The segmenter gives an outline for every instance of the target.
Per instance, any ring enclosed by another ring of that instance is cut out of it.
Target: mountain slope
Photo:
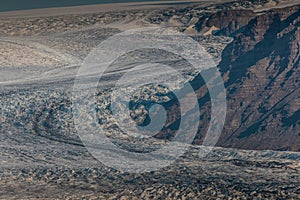
[[[258,15],[249,21],[247,25],[238,30],[235,34],[233,42],[224,49],[221,61],[219,67],[222,73],[227,91],[228,107],[227,118],[222,136],[218,144],[227,147],[234,147],[250,149],[264,149],[289,150],[300,151],[300,105],[299,74],[300,18],[300,11],[298,6],[293,6],[288,8],[272,10]],[[206,130],[202,128],[200,134]],[[222,29],[228,29],[227,26]]]

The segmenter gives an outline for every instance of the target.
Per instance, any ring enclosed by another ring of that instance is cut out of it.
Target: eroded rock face
[[[233,42],[224,49],[221,61],[219,67],[222,73],[226,88],[228,101],[227,118],[221,138],[217,144],[226,147],[233,147],[251,149],[266,149],[287,150],[300,151],[299,123],[300,117],[299,112],[300,108],[299,99],[300,95],[299,86],[299,61],[300,29],[299,27],[300,13],[298,5],[288,8],[272,10],[259,15],[249,20],[248,24],[237,30]],[[206,131],[209,118],[208,112],[209,108],[209,99],[200,77],[192,82],[199,87],[199,100],[203,117],[200,122],[198,139],[194,143],[200,143],[203,138]],[[224,30],[229,28],[224,26]]]
[[[228,36],[233,35],[236,31],[240,29],[244,26],[247,25],[251,18],[255,16],[255,13],[251,10],[230,10],[226,11],[221,11],[210,16],[205,16],[199,19],[199,20],[195,25],[197,30],[200,32],[214,26],[215,27],[219,28],[220,30],[215,32],[215,35],[223,35]]]
[[[240,147],[261,149],[267,148],[291,150],[300,151],[299,143],[300,139],[297,131],[299,131],[299,111],[300,107],[299,102],[299,46],[300,42],[299,33],[299,21],[300,17],[299,6],[271,11],[257,17],[249,22],[245,30],[236,36],[234,40],[223,52],[223,59],[220,65],[228,92],[229,103],[228,121],[235,122],[237,125],[224,126],[227,133],[225,138],[231,135],[229,141],[221,143],[228,147],[231,142]]]

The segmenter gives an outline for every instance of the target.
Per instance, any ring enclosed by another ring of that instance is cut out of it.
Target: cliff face
[[[288,8],[274,10],[259,15],[254,18],[235,35],[232,43],[227,46],[223,52],[222,60],[219,66],[222,73],[227,91],[228,105],[227,119],[219,145],[227,147],[234,147],[252,149],[265,149],[288,150],[300,151],[300,98],[299,68],[300,26],[300,11],[298,6]]]
[[[257,14],[253,16],[246,11],[240,19],[236,15],[243,13],[238,11],[219,13],[208,18],[200,24],[207,24],[217,26],[218,24],[225,35],[233,35],[233,41],[224,49],[219,67],[222,74],[227,92],[227,117],[223,131],[220,139],[218,145],[225,147],[229,147],[249,149],[262,149],[285,150],[300,151],[300,84],[299,79],[300,75],[299,71],[300,41],[300,10],[298,6],[273,10]],[[195,141],[196,144],[201,144],[207,130],[210,117],[210,102],[209,94],[200,75],[191,82],[198,95],[201,115],[199,127],[199,132]],[[235,30],[231,28],[231,23],[240,24]],[[242,24],[247,21],[247,16],[249,17],[246,25]],[[229,16],[224,18],[220,16]]]
[[[244,26],[249,22],[251,18],[255,16],[254,12],[250,10],[229,10],[225,11],[221,11],[211,15],[212,16],[207,16],[201,17],[197,23],[195,25],[196,30],[200,32],[202,32],[210,28],[211,27],[216,27],[220,29],[220,30],[215,33],[218,35],[232,35],[238,30]]]

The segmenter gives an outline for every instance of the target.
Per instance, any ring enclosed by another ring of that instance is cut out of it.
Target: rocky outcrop
[[[272,10],[259,15],[249,21],[249,23],[237,31],[232,43],[227,46],[223,52],[222,59],[219,65],[226,86],[228,102],[227,118],[221,138],[218,145],[226,147],[233,147],[251,149],[264,149],[287,150],[300,151],[300,131],[299,77],[300,15],[300,11],[298,6],[288,8]],[[204,86],[202,86],[196,91],[202,91],[198,102],[202,102],[202,113],[207,113],[209,112],[209,99]],[[204,136],[201,134],[206,132],[209,115],[203,114],[199,127],[199,137],[196,143],[200,143]],[[195,79],[194,82],[203,85],[202,81]],[[229,29],[224,24],[223,29]]]
[[[227,11],[221,11],[217,13],[213,14],[209,16],[205,16],[199,19],[199,20],[195,25],[196,29],[201,33],[204,32],[211,27],[216,27],[220,30],[214,33],[217,35],[221,35],[228,36],[233,34],[247,24],[255,14],[252,10],[229,10]]]
[[[219,67],[222,74],[227,92],[227,117],[223,131],[220,139],[218,145],[225,147],[229,147],[249,149],[264,149],[283,150],[300,151],[300,105],[299,101],[300,95],[299,84],[300,50],[300,11],[298,6],[294,6],[288,8],[271,10],[260,14],[253,18],[249,17],[249,22],[244,26],[236,30],[233,41],[224,49]],[[198,95],[201,115],[198,134],[194,142],[200,145],[205,137],[210,119],[210,97],[202,77],[198,76],[191,83]],[[231,23],[219,22],[216,18],[215,22],[224,30],[229,30]],[[211,21],[207,20],[206,23],[212,23],[208,25],[216,25]],[[178,123],[178,121],[174,121],[170,128]],[[219,14],[216,16],[222,16],[227,14]],[[227,28],[225,24],[230,24]]]
[[[242,32],[235,36],[234,41],[223,51],[223,58],[219,67],[223,74],[228,95],[228,121],[225,127],[224,139],[219,143],[225,146],[231,146],[262,149],[267,148],[300,151],[299,122],[300,118],[299,113],[300,108],[299,99],[300,95],[299,86],[299,56],[300,32],[299,25],[300,15],[299,6],[285,8],[287,9],[274,10],[258,16],[249,22],[249,23]]]

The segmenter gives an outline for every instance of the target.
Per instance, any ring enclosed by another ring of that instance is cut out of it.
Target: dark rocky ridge
[[[215,35],[220,35],[233,36],[236,31],[240,30],[243,26],[247,25],[251,18],[255,16],[255,13],[251,10],[228,10],[224,11],[221,11],[217,13],[213,14],[209,16],[205,16],[199,19],[199,20],[195,25],[196,28],[198,32],[200,32],[213,26],[214,26],[220,29],[221,30],[217,31]]]
[[[242,11],[224,11],[210,17],[199,23],[199,27],[203,27],[203,24],[218,25],[223,29],[218,33],[227,35],[234,36],[234,40],[224,49],[219,67],[222,73],[227,91],[228,105],[227,118],[221,138],[217,144],[224,147],[231,147],[249,149],[266,149],[300,151],[300,139],[299,134],[300,118],[299,114],[300,106],[299,99],[300,95],[299,84],[299,62],[300,30],[299,26],[300,16],[299,5],[282,9],[276,9],[262,13],[254,17],[245,13],[240,21],[241,25],[239,29],[232,29],[231,16],[238,22],[236,15],[240,15]],[[198,91],[202,117],[200,122],[198,139],[194,140],[196,144],[201,144],[209,119],[209,110],[210,104],[209,95],[201,77],[198,77],[191,83],[198,86],[194,89]],[[226,18],[221,18],[225,15],[230,17]],[[246,25],[243,24],[248,21]]]
[[[237,122],[237,126],[231,125],[225,125],[225,133],[224,138],[228,137],[229,139],[219,143],[229,147],[229,143],[235,143],[239,147],[260,149],[267,148],[300,151],[300,137],[296,134],[299,129],[300,121],[300,117],[298,113],[300,108],[299,99],[300,95],[299,86],[299,60],[300,30],[299,26],[300,14],[299,6],[289,7],[289,8],[273,10],[258,16],[250,21],[248,25],[240,33],[236,35],[233,42],[224,49],[223,53],[222,60],[219,66],[223,74],[228,93],[229,104],[229,111],[234,111],[228,113],[228,122]],[[290,117],[298,114],[298,117],[293,117],[293,121]]]

